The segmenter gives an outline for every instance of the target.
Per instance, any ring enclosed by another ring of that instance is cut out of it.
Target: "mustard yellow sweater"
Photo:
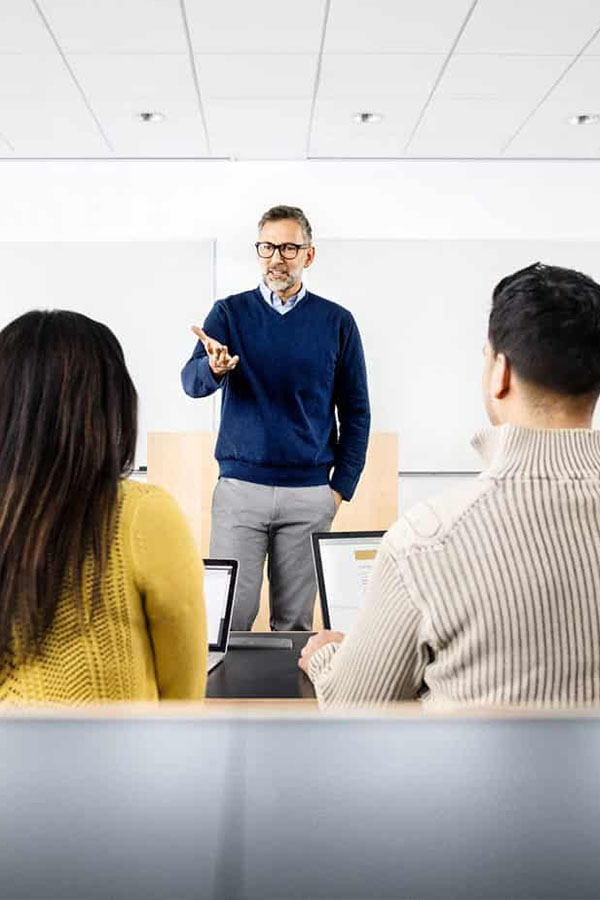
[[[101,603],[91,616],[88,611],[82,617],[73,597],[67,594],[61,597],[53,624],[39,656],[26,664],[5,666],[0,672],[0,700],[15,703],[47,701],[57,703],[80,704],[89,702],[168,699],[201,699],[204,695],[206,679],[207,639],[202,584],[202,569],[186,520],[173,498],[160,488],[128,481],[120,487],[118,529],[103,582]],[[84,609],[90,609],[91,582],[84,587]]]

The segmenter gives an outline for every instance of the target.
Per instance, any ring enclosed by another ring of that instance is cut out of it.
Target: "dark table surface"
[[[259,635],[267,641],[283,637],[292,639],[293,649],[272,649],[267,647],[239,649],[230,647],[223,661],[208,676],[206,696],[210,698],[233,699],[313,699],[315,695],[311,682],[298,667],[297,663],[301,650],[311,635],[305,632],[270,632]],[[248,634],[244,632],[232,632],[231,637]],[[255,632],[247,636],[259,636]]]

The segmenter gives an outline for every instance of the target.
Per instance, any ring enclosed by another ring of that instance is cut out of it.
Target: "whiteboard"
[[[106,324],[113,330],[123,347],[128,367],[139,394],[139,432],[136,465],[147,465],[146,439],[148,431],[178,431],[211,430],[213,415],[213,400],[193,400],[184,394],[180,381],[180,370],[191,354],[196,342],[189,326],[202,323],[213,302],[213,243],[201,242],[0,243],[0,327],[32,308],[59,308],[81,312]]]
[[[486,339],[492,289],[503,276],[536,261],[578,269],[600,281],[600,243],[537,241],[433,241],[429,240],[375,241],[330,240],[318,242],[315,262],[308,277],[311,290],[350,309],[357,321],[365,349],[372,407],[372,429],[379,431],[396,431],[399,435],[399,470],[422,472],[457,472],[479,470],[482,462],[469,443],[475,431],[488,425],[481,395],[482,349]]]

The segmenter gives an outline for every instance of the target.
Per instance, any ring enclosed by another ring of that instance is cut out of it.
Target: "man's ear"
[[[491,383],[491,388],[492,396],[496,399],[503,399],[508,393],[510,389],[511,379],[511,370],[510,363],[507,358],[503,353],[498,353],[495,358],[493,364]]]
[[[304,265],[304,268],[308,268],[313,263],[316,251],[314,246],[312,244],[307,252]]]

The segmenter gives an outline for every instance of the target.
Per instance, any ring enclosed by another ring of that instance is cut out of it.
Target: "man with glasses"
[[[232,629],[250,630],[258,611],[265,558],[268,562],[271,627],[275,630],[311,630],[316,589],[311,554],[310,532],[328,530],[342,500],[351,500],[364,465],[370,420],[365,362],[359,332],[350,311],[307,290],[302,281],[303,270],[314,262],[311,226],[300,208],[276,205],[261,217],[256,248],[261,277],[259,287],[215,302],[202,328],[192,327],[199,341],[181,376],[186,394],[203,398],[222,388],[222,415],[216,451],[220,474],[213,498],[210,556],[239,559],[239,575]]]

